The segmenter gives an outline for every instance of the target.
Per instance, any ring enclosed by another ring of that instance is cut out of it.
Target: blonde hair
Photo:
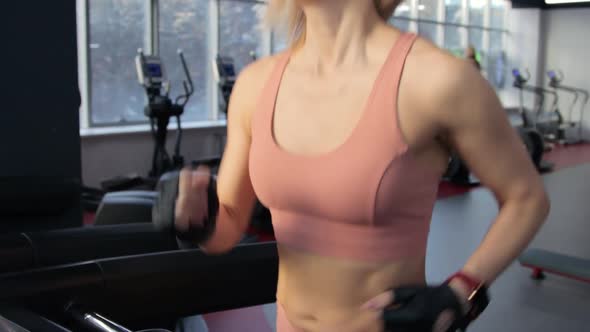
[[[305,29],[306,18],[302,8],[297,4],[297,0],[270,0],[266,13],[266,23],[275,31],[287,37],[289,47],[297,46],[305,40],[306,28]],[[402,0],[373,0],[376,9],[380,17],[385,20],[388,20]]]

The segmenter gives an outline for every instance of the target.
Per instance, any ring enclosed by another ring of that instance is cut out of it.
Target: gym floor
[[[537,331],[541,332],[570,331],[590,331],[590,285],[550,274],[544,281],[535,281],[530,278],[530,271],[515,263],[496,281],[491,290],[492,301],[489,308],[471,328],[471,332],[514,332]],[[590,257],[590,243],[588,236],[590,209],[587,199],[590,195],[590,189],[585,180],[590,178],[590,143],[567,147],[560,147],[546,154],[545,159],[555,163],[555,170],[543,176],[552,203],[551,213],[542,230],[530,246],[586,258]],[[442,184],[440,198],[435,207],[429,241],[427,261],[427,277],[430,282],[439,282],[459,268],[481,241],[498,210],[497,204],[488,189],[482,188],[465,189]],[[193,332],[242,332],[246,331],[267,332],[274,331],[275,304],[266,305],[204,315],[207,328],[194,324]]]

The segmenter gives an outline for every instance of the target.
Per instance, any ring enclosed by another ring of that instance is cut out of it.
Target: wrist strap
[[[458,271],[447,279],[446,284],[455,279],[458,279],[464,283],[469,287],[469,293],[468,301],[470,304],[470,308],[465,316],[455,322],[453,331],[456,330],[465,331],[468,325],[478,317],[483,312],[489,303],[489,299],[487,287],[485,282],[462,271]]]
[[[448,283],[455,279],[458,279],[464,283],[469,287],[470,291],[472,291],[486,284],[483,281],[476,278],[462,271],[458,271],[447,279],[446,283]]]

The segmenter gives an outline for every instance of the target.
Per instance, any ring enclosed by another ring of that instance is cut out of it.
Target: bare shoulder
[[[441,49],[429,42],[420,38],[416,42],[406,61],[403,79],[407,86],[406,91],[416,110],[423,112],[437,122],[445,122],[450,119],[460,120],[464,116],[474,115],[478,111],[486,112],[493,108],[501,108],[494,91],[487,81],[472,64]],[[448,125],[448,123],[441,123],[441,125]]]
[[[249,133],[251,116],[256,107],[258,101],[280,55],[280,54],[262,58],[248,65],[241,70],[234,85],[230,99],[228,114],[228,127],[235,123],[239,123],[245,126]]]
[[[233,90],[232,94],[242,95],[252,97],[252,94],[260,93],[264,87],[273,69],[280,54],[265,57],[247,65],[239,74]],[[251,98],[247,99],[251,101]]]

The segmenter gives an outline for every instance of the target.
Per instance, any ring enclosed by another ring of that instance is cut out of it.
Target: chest
[[[375,78],[375,74],[355,75],[340,75],[334,78],[316,79],[301,75],[286,73],[277,96],[275,107],[272,116],[272,134],[277,144],[285,150],[298,155],[316,155],[332,151],[345,142],[359,124],[367,109],[372,93]]]

